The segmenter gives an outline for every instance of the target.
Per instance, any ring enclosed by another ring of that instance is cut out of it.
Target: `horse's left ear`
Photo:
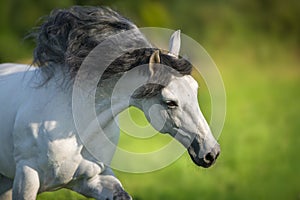
[[[169,51],[170,53],[168,54],[176,57],[178,57],[180,50],[181,43],[180,32],[181,34],[180,30],[178,30],[174,32],[171,37],[169,43]]]
[[[160,59],[159,50],[155,50],[157,51],[154,51],[150,57],[149,62],[149,66],[150,76],[151,78],[154,74],[155,70],[155,64],[160,63]]]

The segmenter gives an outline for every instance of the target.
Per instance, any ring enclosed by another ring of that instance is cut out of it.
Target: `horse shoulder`
[[[19,106],[27,99],[23,95],[31,89],[29,88],[24,89],[24,86],[30,75],[32,75],[31,70],[28,71],[29,67],[30,66],[10,63],[0,64],[0,128],[0,173],[8,177],[13,178],[14,174],[15,165],[13,151],[13,136],[12,134],[15,121],[15,117],[18,111]],[[25,78],[25,72],[29,72],[27,78]]]
[[[71,180],[76,170],[82,159],[81,152],[82,146],[76,134],[75,128],[73,121],[71,109],[71,105],[65,93],[57,87],[52,87],[40,87],[32,89],[31,94],[20,106],[16,115],[13,133],[14,153],[16,163],[18,166],[18,162],[26,162],[37,170],[40,174],[42,191],[55,185],[65,184]]]

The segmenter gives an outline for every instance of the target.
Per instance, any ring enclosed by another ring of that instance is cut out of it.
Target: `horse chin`
[[[213,162],[214,163],[209,163],[205,162],[203,158],[199,158],[195,153],[192,148],[188,148],[188,152],[193,162],[198,166],[200,166],[204,168],[208,168],[212,166],[215,163]]]

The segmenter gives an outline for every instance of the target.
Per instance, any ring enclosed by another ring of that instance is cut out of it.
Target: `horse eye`
[[[167,108],[174,108],[178,106],[177,102],[171,100],[167,100],[166,102],[165,100],[165,104],[169,107]]]

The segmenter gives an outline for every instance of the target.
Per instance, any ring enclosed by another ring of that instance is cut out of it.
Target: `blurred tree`
[[[45,0],[41,1],[37,0],[1,0],[0,5],[0,62],[12,62],[18,59],[30,58],[34,45],[33,41],[23,39],[38,22],[41,17],[47,15],[52,9],[68,7],[72,5],[107,5],[119,11],[124,15],[131,19],[140,26],[158,26],[176,29],[180,29],[184,32],[190,35],[202,43],[210,43],[214,45],[226,45],[226,41],[246,41],[251,38],[255,40],[257,36],[267,39],[274,38],[284,43],[291,43],[299,48],[300,44],[300,17],[299,13],[300,7],[300,0],[289,0],[285,2],[278,0],[254,0],[250,1],[230,0],[225,1],[217,0],[166,0],[162,1],[154,0],[92,0]]]

